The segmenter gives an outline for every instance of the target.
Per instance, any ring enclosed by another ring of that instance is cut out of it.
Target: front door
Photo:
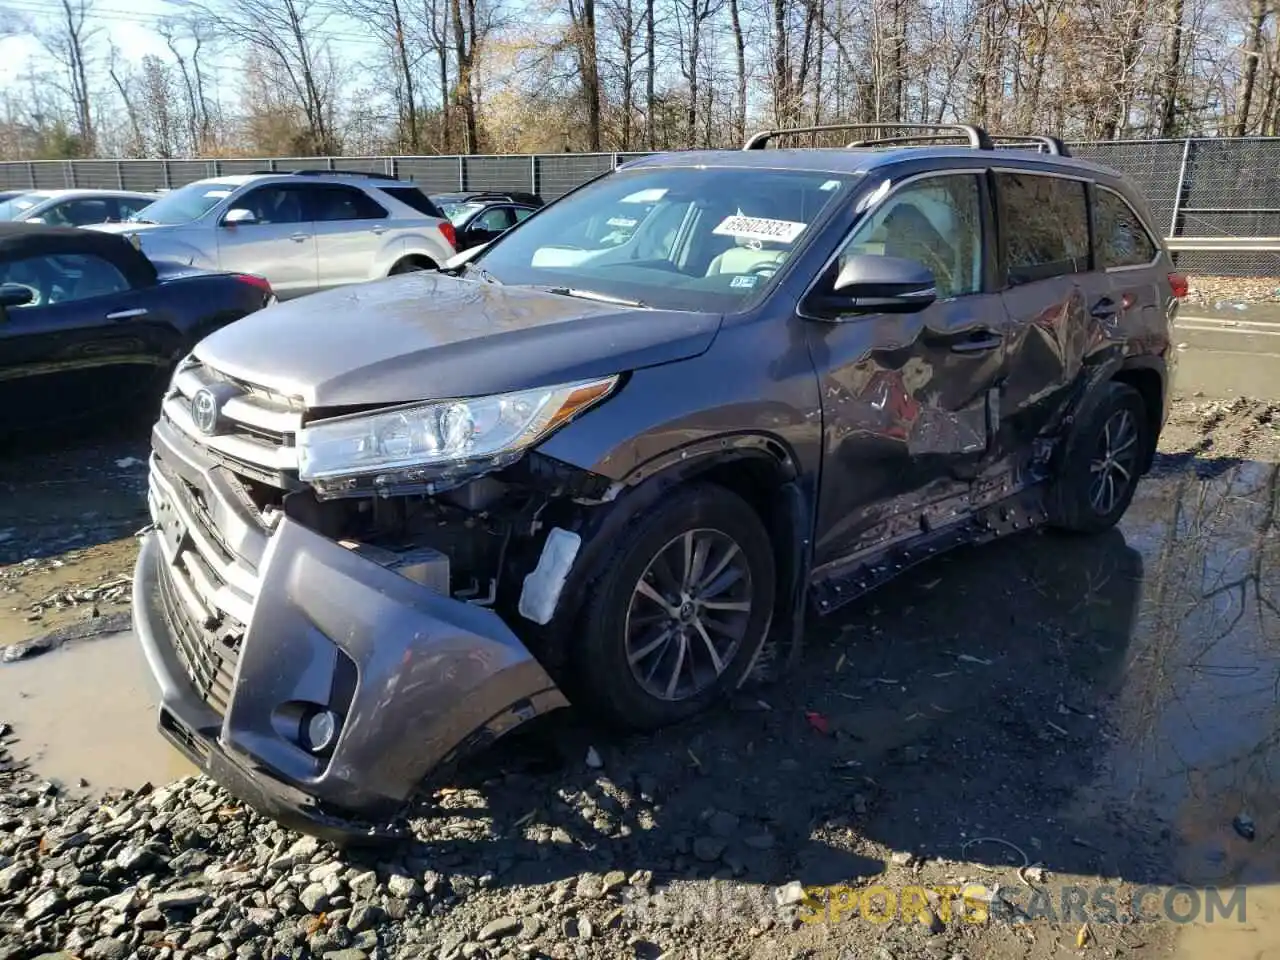
[[[157,304],[151,288],[131,289],[126,278],[110,263],[88,254],[40,255],[0,264],[0,283],[16,283],[30,288],[35,296],[29,305],[10,308],[0,318],[0,430],[23,429],[70,420],[109,421],[115,410],[140,399],[142,391],[160,391],[164,375],[179,346],[172,321]]]
[[[217,229],[218,263],[222,270],[248,273],[266,278],[281,299],[313,292],[317,285],[317,251],[314,225],[310,218],[302,186],[293,184],[270,184],[253,189],[229,203],[228,210],[247,209],[254,215],[252,222],[231,224],[222,219]]]
[[[985,180],[978,170],[909,179],[859,222],[819,284],[832,286],[844,255],[871,254],[908,258],[924,263],[934,274],[939,299],[920,313],[849,316],[836,323],[813,319],[806,323],[812,358],[821,381],[824,450],[815,545],[815,569],[919,533],[930,508],[964,492],[991,452],[994,397],[1001,375],[1006,318],[999,293],[990,291],[985,268],[989,198]]]

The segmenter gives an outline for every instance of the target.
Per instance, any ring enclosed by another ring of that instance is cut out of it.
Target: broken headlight
[[[617,375],[606,378],[490,396],[406,405],[368,414],[349,415],[311,423],[297,433],[299,478],[312,483],[319,494],[339,495],[365,488],[382,490],[429,481],[457,473],[472,473],[477,466],[499,467],[518,458],[529,447],[582,411],[607,396],[619,381]]]

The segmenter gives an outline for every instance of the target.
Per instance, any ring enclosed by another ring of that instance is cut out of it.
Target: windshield
[[[15,220],[29,211],[36,205],[50,198],[48,194],[24,193],[0,203],[0,220],[10,221]]]
[[[483,203],[460,201],[445,201],[438,204],[445,216],[456,226],[462,225],[471,215],[484,207]]]
[[[168,193],[129,217],[127,222],[150,223],[175,225],[188,223],[199,218],[234,192],[238,186],[234,184],[205,181],[194,183]]]
[[[613,174],[555,203],[501,238],[473,261],[486,278],[508,284],[543,286],[668,309],[725,312],[743,309],[785,263],[835,198],[846,192],[853,178],[823,173],[735,168],[654,168]]]

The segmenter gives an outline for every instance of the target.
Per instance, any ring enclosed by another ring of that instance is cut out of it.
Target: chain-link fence
[[[1128,175],[1144,193],[1166,237],[1176,239],[1175,258],[1186,272],[1247,276],[1280,276],[1280,137],[1071,143],[1071,154],[1110,166]],[[606,153],[496,156],[350,157],[194,160],[109,160],[0,162],[0,189],[117,188],[140,190],[168,190],[206,177],[267,171],[311,169],[383,173],[419,183],[428,192],[467,190],[516,190],[533,192],[551,200],[641,154]]]

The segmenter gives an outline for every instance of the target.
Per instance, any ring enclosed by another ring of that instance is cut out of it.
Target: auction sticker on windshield
[[[807,227],[807,223],[733,215],[723,220],[712,232],[719,235],[770,242],[792,243]]]

